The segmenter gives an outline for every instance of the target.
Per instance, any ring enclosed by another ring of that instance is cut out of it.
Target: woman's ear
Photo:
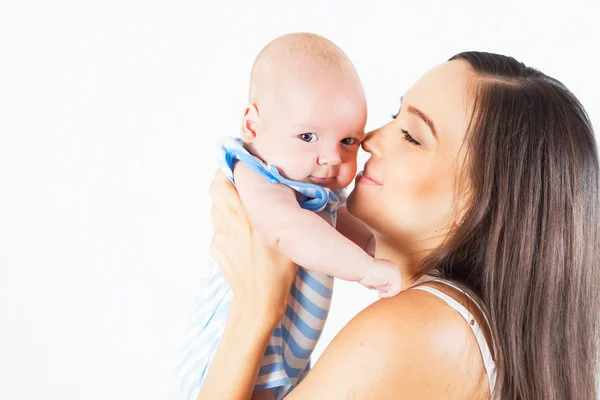
[[[248,104],[245,109],[242,124],[242,139],[244,142],[251,143],[256,138],[258,126],[260,122],[260,118],[259,113],[257,107],[253,104]]]

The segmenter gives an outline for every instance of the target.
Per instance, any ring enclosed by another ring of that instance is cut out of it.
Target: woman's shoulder
[[[339,393],[331,393],[332,398],[346,396],[351,392],[357,398],[397,398],[398,393],[410,394],[416,398],[469,398],[476,393],[480,396],[485,387],[485,373],[474,367],[472,355],[481,359],[476,342],[465,322],[457,313],[434,296],[420,290],[405,290],[396,297],[377,301],[354,317],[328,347],[307,378],[307,387],[321,376],[327,376],[332,387],[339,385]],[[336,379],[335,386],[330,379]]]
[[[411,351],[422,356],[428,356],[434,357],[444,355],[444,361],[449,359],[448,357],[454,350],[458,356],[464,349],[465,342],[471,335],[463,318],[453,309],[438,298],[420,290],[404,290],[396,297],[377,301],[358,314],[352,322],[348,325],[348,329],[367,329],[371,335],[378,337],[379,341],[387,345],[397,347],[404,352]],[[422,346],[406,348],[406,343],[420,344]],[[399,338],[404,338],[403,343],[400,343]]]

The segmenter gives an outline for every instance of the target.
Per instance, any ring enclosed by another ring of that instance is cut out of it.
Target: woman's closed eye
[[[298,134],[298,138],[308,143],[313,143],[317,141],[318,139],[317,135],[314,133],[303,133],[299,135]]]
[[[420,146],[422,144],[416,140],[411,136],[409,132],[403,129],[401,129],[401,131],[405,140],[410,143],[416,146]],[[393,114],[391,118],[395,120],[397,118],[398,114]]]
[[[422,144],[416,140],[410,135],[408,131],[402,129],[401,131],[403,135],[405,140],[410,143],[416,146],[420,146]]]

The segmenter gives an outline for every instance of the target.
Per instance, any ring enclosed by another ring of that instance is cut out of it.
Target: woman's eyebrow
[[[418,117],[425,122],[425,123],[430,129],[431,130],[433,135],[436,140],[438,139],[437,134],[434,123],[433,122],[428,116],[418,109],[414,107],[409,105],[408,107],[407,105],[407,110],[409,113],[414,115]]]
[[[435,139],[438,140],[437,133],[435,126],[432,120],[424,113],[418,109],[410,105],[407,106],[407,111],[423,120],[425,123],[430,129]],[[402,104],[404,96],[402,96],[401,99],[401,104]]]

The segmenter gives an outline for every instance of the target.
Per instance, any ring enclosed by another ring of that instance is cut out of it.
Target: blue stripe
[[[281,330],[278,326],[274,331],[272,335],[274,337],[279,337],[283,336],[281,334]]]
[[[265,351],[264,355],[265,357],[268,356],[275,354],[282,356],[282,350],[281,346],[268,346]]]
[[[282,359],[285,371],[286,371],[287,376],[293,379],[296,379],[299,375],[301,371],[301,369],[294,368],[290,366],[290,365],[285,357],[282,358]]]
[[[285,313],[286,315],[297,329],[307,338],[311,340],[317,340],[321,333],[321,331],[313,328],[308,325],[305,321],[301,319],[295,311],[288,305]]]
[[[290,333],[283,325],[282,327],[282,337],[287,344],[290,349],[292,353],[296,358],[303,359],[308,359],[313,349],[306,349],[301,346],[296,342],[294,337]],[[296,376],[302,371],[298,370],[298,373],[294,375]]]
[[[296,378],[300,374],[301,370],[291,367],[287,361],[287,359],[281,351],[283,365],[287,375],[291,378]],[[309,354],[312,353],[312,349],[310,350],[304,350],[298,345],[294,342],[293,346],[297,349],[301,349],[305,351]],[[273,351],[277,352],[282,350],[280,346],[268,346],[270,347],[274,347]],[[283,327],[285,336],[289,338],[291,336],[287,330]],[[290,344],[288,340],[286,340],[286,345],[290,348]],[[303,359],[306,361],[306,358]],[[292,353],[294,353],[293,351],[292,349]]]
[[[275,363],[264,365],[262,366],[259,371],[258,376],[261,376],[273,373],[274,372],[280,371],[284,369],[283,365],[282,364],[278,362],[279,363]]]
[[[332,295],[332,290],[317,280],[308,272],[303,268],[297,268],[297,276],[313,290],[320,295],[327,299],[331,299]]]
[[[321,308],[314,304],[310,299],[297,289],[296,285],[293,284],[290,292],[293,298],[305,309],[312,315],[316,318],[323,320],[327,318],[328,311]]]
[[[283,378],[278,380],[270,382],[264,383],[266,384],[255,385],[255,390],[267,389],[274,388],[282,386],[287,386],[292,384],[290,379],[288,378]]]
[[[283,357],[282,362],[283,360],[284,367],[288,376],[291,378],[295,378],[294,379],[298,377],[301,371],[301,369],[294,368],[290,366],[285,357]]]

